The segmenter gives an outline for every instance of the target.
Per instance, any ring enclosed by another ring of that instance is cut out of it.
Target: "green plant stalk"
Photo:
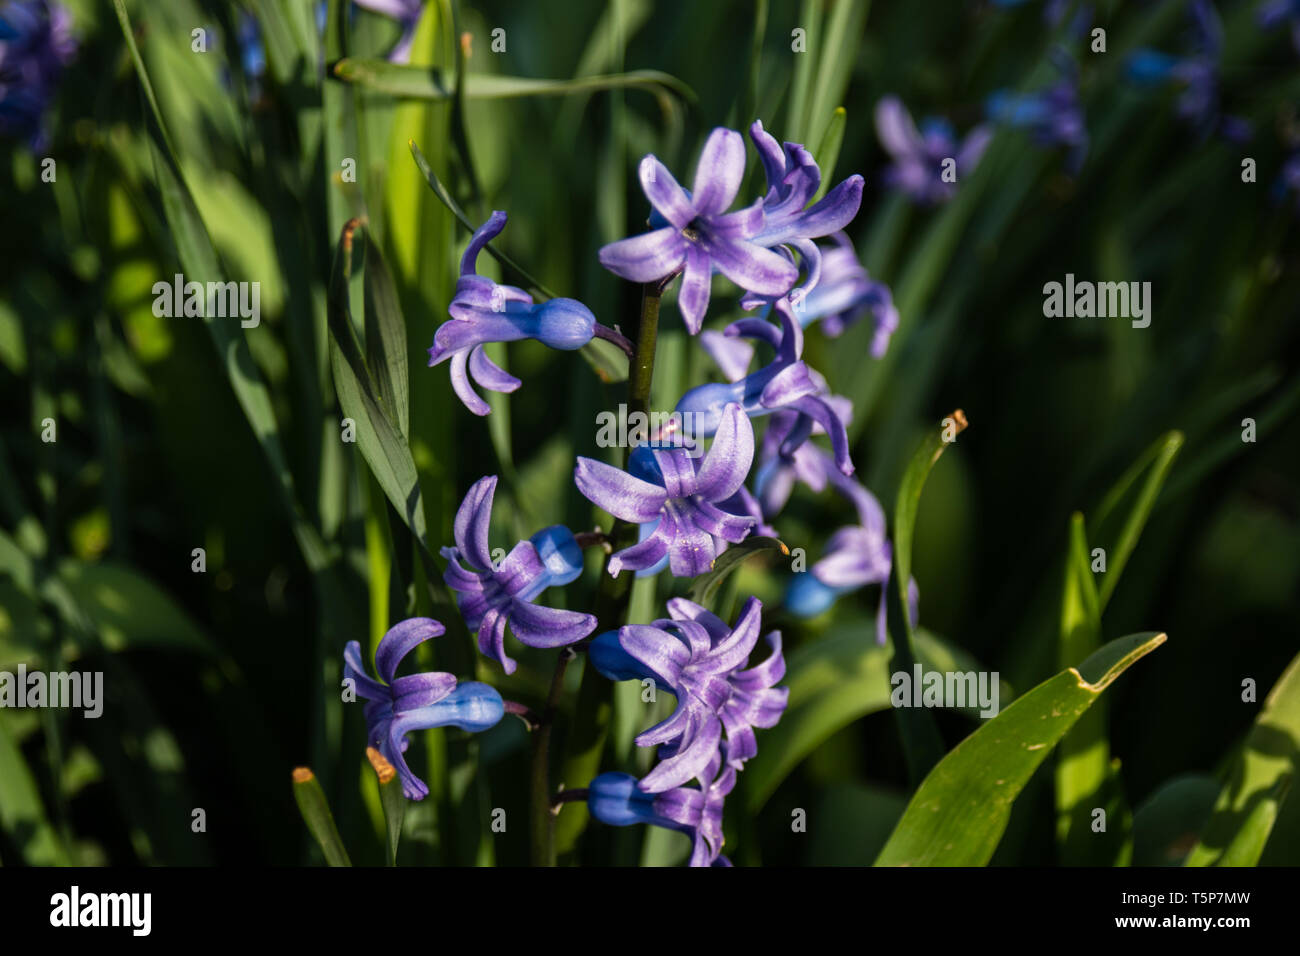
[[[531,861],[533,866],[556,866],[554,833],[556,817],[552,807],[552,793],[549,770],[551,734],[568,664],[576,655],[572,649],[567,647],[560,650],[544,710],[534,735],[531,771],[531,814],[530,845]]]
[[[584,668],[572,725],[567,738],[566,755],[560,779],[561,786],[584,787],[598,769],[613,711],[612,684],[589,666]],[[656,283],[643,285],[640,317],[634,340],[634,354],[629,364],[628,393],[629,415],[638,411],[648,413],[657,342],[660,304],[663,293],[676,274]],[[608,574],[608,556],[602,571],[595,612],[602,631],[625,623],[634,575],[626,574],[616,578]],[[562,854],[572,850],[589,819],[585,805],[575,804],[561,815],[555,825],[555,849]],[[635,543],[637,529],[635,525],[617,519],[609,533],[613,553]]]

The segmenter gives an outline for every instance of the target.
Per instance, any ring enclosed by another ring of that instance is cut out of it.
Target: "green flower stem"
[[[566,757],[560,778],[560,786],[583,787],[598,771],[612,713],[612,684],[588,665],[583,671],[573,723],[567,735]],[[648,412],[658,333],[660,302],[664,291],[675,278],[675,274],[662,281],[643,285],[640,318],[633,341],[634,351],[629,363],[628,412]],[[609,558],[607,554],[596,602],[595,613],[600,623],[598,632],[625,624],[634,574],[628,571],[616,578],[608,573]],[[555,824],[555,847],[560,854],[572,850],[590,818],[585,805],[576,803]],[[637,526],[618,519],[608,534],[613,552],[636,543]],[[630,450],[624,449],[624,466]]]
[[[545,708],[538,721],[534,736],[534,745],[531,772],[531,861],[533,866],[556,866],[554,833],[555,815],[552,809],[552,794],[549,779],[550,737],[568,663],[577,655],[570,647],[560,649]]]

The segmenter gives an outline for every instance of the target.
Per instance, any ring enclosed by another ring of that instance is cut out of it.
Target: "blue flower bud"
[[[594,334],[595,318],[591,311],[579,301],[569,298],[554,298],[535,307],[534,316],[537,323],[536,338],[550,347],[559,350],[576,350],[590,342]]]
[[[605,824],[615,826],[628,826],[645,823],[663,826],[669,824],[654,812],[654,802],[656,795],[639,790],[636,778],[627,773],[609,772],[600,775],[592,780],[588,788],[588,808],[593,817]]]
[[[543,587],[537,589],[539,593],[547,587],[567,585],[577,579],[582,573],[584,565],[581,549],[578,545],[575,537],[569,529],[560,524],[543,529],[535,534],[529,539],[536,549],[548,572],[544,580]]]
[[[608,679],[613,681],[642,680],[652,677],[644,666],[622,647],[617,629],[603,633],[595,638],[588,647],[588,658],[591,666]]]
[[[806,618],[814,617],[828,610],[848,588],[837,588],[824,584],[813,573],[800,573],[795,576],[788,587],[784,601],[785,608],[797,617]]]

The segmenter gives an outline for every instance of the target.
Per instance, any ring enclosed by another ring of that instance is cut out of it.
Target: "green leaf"
[[[1181,865],[1196,842],[1212,812],[1220,787],[1216,779],[1206,774],[1188,774],[1173,778],[1163,785],[1135,810],[1133,824],[1133,849],[1132,866],[1160,866]]]
[[[1266,699],[1261,712],[1234,760],[1200,840],[1188,856],[1186,866],[1239,865],[1229,861],[1244,859],[1252,853],[1257,857],[1277,816],[1284,785],[1300,763],[1300,658],[1299,654],[1288,666]],[[1268,802],[1275,805],[1271,808],[1259,809]]]
[[[886,588],[888,627],[895,654],[891,662],[891,671],[911,673],[917,658],[907,596],[911,574],[912,543],[921,494],[928,475],[944,450],[968,424],[963,412],[959,408],[945,419],[940,428],[932,429],[912,458],[900,485],[895,503],[893,541],[893,567]],[[914,782],[919,782],[942,757],[944,748],[934,717],[928,710],[919,708],[897,708],[896,714],[910,776]]]
[[[366,754],[377,775],[381,804],[385,817],[387,837],[386,844],[388,866],[397,866],[397,854],[406,807],[406,799],[403,792],[401,782],[393,766],[375,748],[367,748]]]
[[[822,173],[822,181],[811,202],[815,202],[825,195],[833,181],[833,173],[843,141],[847,120],[846,109],[842,106],[835,108],[814,159]]]
[[[1290,789],[1291,777],[1287,775],[1248,812],[1239,830],[1216,864],[1220,866],[1253,867],[1258,864],[1278,818],[1281,806],[1285,800]]]
[[[105,649],[112,651],[145,647],[180,650],[212,656],[218,656],[217,649],[185,612],[160,588],[133,568],[111,562],[89,564],[69,559],[60,564],[58,574],[81,612],[86,616]]]
[[[613,89],[634,88],[645,89],[661,96],[674,95],[692,103],[696,96],[689,86],[669,74],[654,70],[637,70],[618,74],[561,79],[527,78],[484,73],[466,75],[463,95],[470,99],[492,99],[581,94]],[[450,101],[456,93],[440,69],[392,63],[385,60],[365,58],[344,58],[334,65],[333,73],[338,79],[399,98],[423,100]]]
[[[357,341],[350,308],[349,286],[354,236],[361,224],[353,219],[344,228],[335,257],[329,299],[330,358],[337,395],[344,415],[356,423],[357,444],[376,479],[395,509],[422,545],[427,548],[425,519],[417,470],[409,446],[395,425],[396,414],[385,408]]]
[[[881,866],[926,865],[987,865],[1006,828],[1014,801],[1038,767],[1074,723],[1120,674],[1167,639],[1163,633],[1138,633],[1108,643],[1076,669],[1068,668],[1022,696],[955,747],[925,778],[876,863]]]
[[[321,848],[328,864],[335,867],[352,865],[342,841],[331,812],[323,789],[310,768],[301,767],[293,770],[293,786],[295,799],[304,822]]]
[[[391,416],[390,420],[402,436],[409,436],[409,389],[406,326],[390,272],[376,243],[367,246],[364,280],[365,300],[365,335],[368,366],[374,377],[379,399]]]
[[[779,723],[762,734],[758,753],[746,766],[743,781],[747,809],[752,813],[758,812],[788,775],[827,739],[859,718],[890,708],[892,647],[876,643],[873,619],[836,625],[825,637],[800,647],[788,657],[785,684],[789,689],[789,704]],[[968,655],[922,629],[915,634],[918,657],[926,672],[979,671],[982,667]]]
[[[439,179],[413,139],[408,145],[417,166],[435,195],[467,231],[473,233],[478,228],[468,217]],[[498,250],[490,241],[482,247],[501,264],[517,273],[531,287],[529,291],[548,299],[558,297],[512,259]]]
[[[1098,590],[1099,607],[1103,612],[1119,582],[1123,570],[1136,545],[1174,460],[1184,443],[1182,432],[1172,431],[1162,436],[1141,455],[1112,488],[1098,508],[1094,524],[1101,532],[1105,531],[1137,480],[1145,472],[1146,476],[1112,543],[1105,549],[1107,557],[1106,571]],[[1109,541],[1109,535],[1099,533],[1098,542]]]
[[[1061,742],[1056,774],[1057,835],[1066,862],[1099,862],[1088,858],[1096,849],[1096,836],[1091,829],[1091,810],[1096,807],[1109,774],[1109,752],[1104,711],[1100,704],[1082,717]],[[1059,657],[1060,666],[1086,658],[1098,649],[1101,642],[1101,626],[1098,594],[1091,570],[1083,514],[1072,515],[1060,625]]]
[[[748,559],[758,553],[772,551],[788,556],[790,552],[787,546],[775,537],[752,536],[730,546],[714,560],[709,571],[694,579],[688,593],[689,599],[707,608],[711,608],[719,590],[726,579]]]
[[[16,846],[27,864],[34,866],[68,865],[70,861],[57,833],[48,821],[36,782],[19,748],[9,732],[6,715],[0,713],[0,823],[10,842]]]

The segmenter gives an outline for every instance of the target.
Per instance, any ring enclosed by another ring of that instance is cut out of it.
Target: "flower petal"
[[[600,249],[598,257],[602,266],[617,275],[630,281],[643,283],[662,280],[680,269],[685,260],[689,243],[676,228],[669,226],[608,244]]]
[[[643,190],[653,207],[677,230],[685,229],[695,217],[695,209],[690,198],[662,162],[652,155],[646,155],[638,166],[638,174]]]
[[[441,623],[429,618],[412,618],[403,621],[392,627],[379,642],[376,653],[376,666],[379,676],[388,684],[393,684],[396,669],[401,660],[414,648],[425,641],[443,634],[446,630]]]
[[[696,493],[707,501],[716,502],[731,497],[745,480],[752,465],[754,452],[754,439],[752,427],[738,404],[730,402],[723,410],[717,434],[697,474]]]
[[[720,127],[712,131],[697,162],[692,192],[693,203],[697,214],[707,216],[721,214],[731,205],[740,187],[745,167],[745,150],[743,138],[738,132]]]
[[[493,565],[489,548],[489,529],[495,489],[498,481],[497,476],[485,476],[473,484],[458,509],[453,526],[453,536],[462,554],[479,568],[485,571],[492,569]]]
[[[506,393],[513,392],[521,386],[521,380],[500,369],[486,354],[481,344],[471,352],[469,358],[469,371],[474,380],[482,387],[495,392]]]
[[[525,645],[536,648],[553,648],[571,644],[584,638],[594,631],[598,623],[595,615],[534,605],[528,602],[516,600],[512,605],[509,617],[510,628],[516,638]]]
[[[575,483],[581,493],[595,504],[616,517],[635,523],[645,523],[659,516],[667,497],[663,488],[635,477],[607,464],[583,457],[578,457],[575,469]]]

